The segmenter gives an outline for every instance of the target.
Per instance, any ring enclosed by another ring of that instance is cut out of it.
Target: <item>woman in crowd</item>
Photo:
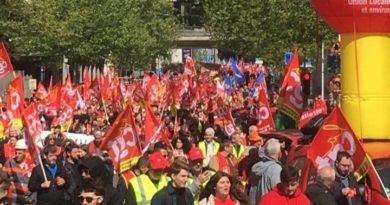
[[[172,143],[172,147],[174,148],[173,153],[174,157],[184,156],[187,157],[189,152],[191,148],[192,147],[190,142],[189,141],[186,136],[180,135],[173,139],[171,143]]]
[[[240,191],[238,187],[238,183],[233,180],[229,175],[223,172],[219,171],[211,177],[204,190],[200,195],[199,200],[200,198],[199,205],[249,205],[249,201],[247,197],[244,193]]]

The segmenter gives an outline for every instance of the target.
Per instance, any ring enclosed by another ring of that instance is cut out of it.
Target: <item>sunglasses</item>
[[[80,203],[83,203],[86,199],[87,203],[91,203],[93,200],[99,198],[97,197],[89,197],[79,196]]]
[[[90,174],[89,173],[89,169],[82,168],[80,171],[80,173]]]

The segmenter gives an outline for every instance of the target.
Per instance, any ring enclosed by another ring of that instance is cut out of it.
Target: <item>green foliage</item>
[[[167,56],[174,43],[177,28],[176,19],[173,14],[172,2],[164,0],[145,1],[141,0],[3,0],[0,4],[0,37],[10,42],[14,52],[42,56],[57,56],[60,62],[63,55],[69,58],[71,64],[103,64],[104,60],[109,60],[123,67],[143,67],[154,62],[155,58],[159,56]]]
[[[282,65],[283,54],[287,51],[290,51],[297,47],[305,51],[305,55],[310,58],[315,59],[318,44],[323,40],[329,40],[334,39],[334,32],[320,20],[316,16],[315,12],[311,7],[309,0],[244,0],[201,0],[205,11],[205,27],[215,41],[220,49],[250,56],[259,56],[266,61],[276,65]]]

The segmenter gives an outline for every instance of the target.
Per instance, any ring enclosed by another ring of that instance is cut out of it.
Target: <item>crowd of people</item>
[[[334,166],[319,169],[315,183],[309,185],[305,193],[300,188],[300,170],[287,164],[287,160],[289,148],[283,140],[263,138],[257,127],[258,115],[252,110],[256,105],[250,95],[245,94],[242,98],[241,106],[231,112],[234,122],[234,131],[228,135],[219,124],[214,122],[213,113],[208,112],[207,104],[198,105],[191,109],[167,110],[157,104],[151,104],[152,112],[161,119],[163,126],[162,130],[168,135],[167,140],[162,140],[148,144],[142,140],[142,147],[148,147],[129,170],[121,172],[115,168],[107,150],[102,150],[100,145],[119,113],[110,105],[104,105],[93,99],[84,109],[77,109],[74,113],[72,123],[66,131],[93,135],[94,140],[88,144],[79,144],[67,137],[62,126],[53,124],[51,120],[44,112],[40,114],[45,129],[53,131],[44,139],[38,159],[31,155],[23,131],[10,126],[2,139],[0,159],[1,166],[0,189],[1,204],[24,205],[54,205],[61,204],[80,205],[96,205],[100,204],[111,205],[194,205],[229,205],[308,204],[319,205],[323,204],[352,205],[364,204],[355,179],[351,173],[352,162],[351,157],[347,152],[339,152]],[[145,108],[138,104],[128,105],[133,107],[135,123],[141,140],[144,137]],[[242,86],[242,92],[249,93],[249,87]],[[30,102],[38,100],[33,97]]]

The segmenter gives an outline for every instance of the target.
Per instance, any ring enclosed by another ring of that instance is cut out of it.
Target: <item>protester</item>
[[[106,165],[101,157],[93,156],[83,160],[79,167],[80,172],[83,180],[92,180],[94,183],[99,182],[104,189],[105,194],[104,197],[104,203],[112,205],[122,205],[125,200],[125,193],[121,193],[119,190],[119,187],[115,187],[113,182],[114,177],[110,171],[110,170]]]
[[[141,156],[138,160],[136,165],[134,167],[133,171],[137,176],[147,173],[149,169],[148,166],[149,161],[148,160],[147,156]]]
[[[244,153],[245,149],[245,147],[242,142],[243,140],[240,132],[234,132],[232,135],[232,140],[233,148],[232,155],[238,160],[240,160],[245,157]]]
[[[190,170],[188,184],[187,188],[188,187],[193,195],[195,201],[194,204],[198,204],[199,199],[199,195],[205,184],[210,178],[214,173],[212,170],[203,170],[202,167],[203,160],[204,158],[202,153],[200,149],[196,147],[194,147],[190,150],[189,155],[189,164]]]
[[[103,152],[100,150],[100,146],[102,142],[103,134],[102,132],[98,130],[99,131],[95,131],[94,135],[94,139],[89,145],[89,153],[91,153],[93,155],[99,155]]]
[[[213,128],[210,127],[205,130],[205,132],[204,141],[199,142],[198,146],[202,152],[205,157],[204,161],[203,162],[203,167],[207,167],[211,158],[218,152],[219,148],[219,143],[214,141],[214,137],[215,132]]]
[[[238,189],[238,185],[232,179],[229,175],[224,172],[217,172],[211,177],[204,190],[201,194],[199,198],[199,205],[234,205],[232,204],[241,205],[249,205],[249,201],[246,195]]]
[[[332,167],[328,166],[327,166],[320,168],[317,173],[316,182],[312,184],[309,185],[306,191],[306,195],[307,195],[311,202],[311,205],[337,205],[335,198],[331,190],[334,184],[335,180],[335,171]]]
[[[154,195],[151,201],[151,205],[193,205],[194,201],[193,196],[191,192],[186,186],[187,181],[189,173],[189,165],[184,162],[179,160],[175,160],[171,166],[168,174],[169,174],[171,181],[168,185],[163,188]]]
[[[282,168],[280,175],[281,183],[279,183],[269,192],[263,196],[260,200],[259,205],[275,205],[273,204],[284,205],[296,204],[303,205],[310,205],[310,201],[306,196],[299,188],[299,173],[296,168],[291,166],[287,166]]]
[[[102,204],[109,205],[109,204],[105,204],[104,202],[105,191],[103,187],[102,187],[97,183],[93,184],[93,182],[89,180],[85,181],[84,181],[82,186],[81,193],[78,197],[79,201],[80,204],[83,205],[104,205]]]
[[[187,137],[183,135],[179,135],[178,137],[173,138],[171,143],[174,150],[173,151],[173,156],[176,157],[181,156],[188,157],[188,154],[192,146]]]
[[[69,180],[69,187],[66,189],[65,194],[65,199],[67,204],[72,205],[79,205],[80,203],[78,199],[77,198],[78,194],[80,191],[80,185],[82,181],[82,179],[81,175],[79,171],[79,157],[80,149],[78,145],[71,141],[69,141],[65,146],[66,162],[65,160],[64,167],[65,171],[67,175],[71,180]]]
[[[159,152],[155,152],[149,155],[149,169],[146,174],[142,174],[130,180],[128,192],[126,200],[126,205],[134,205],[136,204],[141,205],[146,204],[150,204],[153,196],[157,192],[168,184],[169,179],[163,175],[164,171],[168,164],[166,158]]]
[[[265,143],[264,148],[264,152],[265,156],[262,160],[254,165],[251,170],[250,183],[250,191],[249,196],[252,204],[258,204],[260,198],[270,191],[274,186],[280,182],[280,174],[282,167],[279,161],[278,161],[281,155],[281,149],[279,141],[273,138],[271,138]]]
[[[209,166],[209,168],[215,171],[215,172],[219,171],[223,171],[231,176],[236,176],[238,175],[237,168],[237,161],[233,156],[232,154],[233,150],[233,146],[231,141],[229,140],[224,140],[220,145],[218,153],[210,159]]]
[[[357,181],[352,172],[352,168],[353,164],[351,155],[345,151],[338,151],[335,163],[335,168],[336,174],[335,183],[332,189],[332,191],[336,199],[338,205],[358,205],[363,204],[362,197],[360,193],[359,194],[359,189]]]
[[[8,199],[7,204],[11,205],[26,204],[31,204],[35,203],[35,194],[29,191],[28,187],[28,183],[31,175],[32,169],[31,161],[26,160],[27,146],[24,139],[21,139],[16,142],[15,149],[15,157],[6,161],[3,168],[3,172],[4,176],[2,178],[10,182],[10,186],[8,190]]]
[[[43,164],[39,164],[32,170],[32,174],[29,181],[28,187],[31,192],[37,192],[37,204],[42,205],[51,205],[55,204],[62,205],[66,205],[66,202],[64,198],[64,193],[69,184],[69,179],[66,174],[62,164],[57,162],[56,148],[53,146],[48,146],[43,149],[44,157]]]

